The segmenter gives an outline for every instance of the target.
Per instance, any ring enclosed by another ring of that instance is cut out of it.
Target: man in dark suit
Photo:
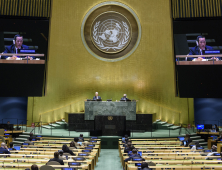
[[[95,92],[95,97],[94,95],[93,100],[101,100],[101,98],[102,97],[98,96],[98,92]]]
[[[11,45],[6,47],[4,53],[17,53],[18,49],[28,49],[29,47],[25,45],[23,45],[23,36],[22,36],[18,34],[14,36],[13,44]],[[10,59],[14,60],[19,57],[15,56],[12,56],[11,58],[10,56]],[[8,58],[8,56],[1,56],[2,59],[4,59]],[[29,56],[27,57],[31,60],[35,57],[30,57]]]
[[[123,161],[127,162],[133,159],[134,158],[142,158],[138,153],[137,155],[137,150],[135,149],[132,150],[132,155],[128,158]],[[145,161],[145,159],[142,160]]]
[[[125,100],[125,101],[130,99],[127,98],[127,94],[124,94],[122,98],[119,100]]]
[[[196,42],[196,46],[190,49],[189,55],[203,55],[203,51],[206,50],[212,50],[214,49],[210,46],[207,46],[206,44],[206,40],[204,36],[198,36]],[[188,57],[187,60],[189,61],[191,61],[195,58],[192,58]],[[204,59],[204,57],[198,57],[200,60],[200,58]]]
[[[48,162],[53,161],[59,162],[61,165],[65,165],[64,164],[63,160],[59,159],[59,153],[57,152],[54,153],[54,158],[49,160]]]
[[[148,163],[146,162],[142,162],[141,165],[141,169],[144,170],[149,170]]]
[[[7,146],[3,141],[1,144],[0,150],[0,154],[11,154],[9,151],[9,150]]]

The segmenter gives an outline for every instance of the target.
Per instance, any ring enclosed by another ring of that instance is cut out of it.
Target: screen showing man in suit
[[[203,55],[204,51],[207,50],[212,50],[214,49],[210,46],[207,46],[206,43],[206,38],[203,36],[198,36],[196,40],[196,46],[190,49],[189,54],[190,55]],[[198,57],[198,61],[199,60],[205,59],[205,57]],[[190,61],[194,60],[194,58],[189,58],[186,60]],[[217,60],[219,60],[218,57]]]
[[[17,54],[20,49],[26,49],[30,48],[28,46],[23,44],[23,36],[22,36],[18,34],[16,35],[15,35],[13,40],[13,44],[9,46],[6,46],[4,53],[13,53]],[[15,60],[19,57],[15,55],[11,56],[13,57],[3,56],[0,58],[4,59],[8,59]],[[29,59],[31,60],[35,57],[32,57],[28,56]],[[26,58],[27,58],[27,57],[23,57]]]
[[[98,92],[95,92],[95,97],[94,95],[93,100],[101,100],[101,98],[98,94]]]

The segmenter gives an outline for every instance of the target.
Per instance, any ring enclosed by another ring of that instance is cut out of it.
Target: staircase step
[[[162,120],[158,119],[157,118],[156,122],[160,122]]]
[[[58,124],[50,124],[48,126],[56,127],[61,125]]]
[[[199,139],[201,139],[201,136],[194,136],[190,137],[192,140]]]
[[[203,145],[208,145],[208,143],[206,142],[201,142],[198,144]]]
[[[30,132],[23,132],[22,134],[26,135],[25,134],[31,135],[30,134]]]
[[[169,127],[170,129],[175,130],[181,128],[180,126],[173,126]],[[181,136],[182,136],[182,135],[181,134]]]
[[[167,124],[167,122],[158,122],[156,123],[162,125]]]
[[[56,122],[56,124],[63,125],[64,124],[68,124],[66,122],[62,121],[63,122],[59,121],[61,122]]]
[[[205,141],[204,139],[196,139],[191,141],[195,142],[198,141],[200,142]]]
[[[29,135],[19,135],[19,137],[28,138],[31,136]]]
[[[25,142],[17,141],[13,141],[13,144],[23,144]]]
[[[196,136],[198,134],[194,133],[189,134],[190,138],[192,136]],[[182,134],[179,136],[186,136],[186,134]]]
[[[26,141],[28,139],[26,138],[16,138],[17,141]]]
[[[51,129],[55,128],[53,126],[43,125],[42,128],[50,129],[53,128]]]
[[[174,126],[173,124],[164,124],[163,126],[169,127]]]

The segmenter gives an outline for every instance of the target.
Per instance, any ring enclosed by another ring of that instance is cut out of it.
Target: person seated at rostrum
[[[64,144],[62,147],[62,149],[64,153],[68,153],[72,155],[76,155],[68,148],[68,146]]]
[[[70,147],[73,147],[77,149],[77,147],[76,147],[74,142],[72,140],[70,143]]]
[[[84,142],[83,134],[80,134],[79,140],[80,142]]]
[[[7,146],[3,141],[1,144],[0,150],[0,154],[11,154]]]
[[[102,99],[99,95],[98,97],[98,92],[95,92],[95,97],[94,95],[93,100],[102,100]]]
[[[134,158],[142,158],[138,153],[137,155],[137,150],[135,149],[132,150],[132,155],[128,158],[123,161],[127,162],[133,159]],[[142,160],[145,161],[145,159]]]
[[[126,101],[130,99],[127,98],[127,94],[124,94],[122,98],[119,100],[125,100]]]
[[[66,156],[63,155],[63,150],[58,150],[59,155],[59,159],[64,160],[66,160]]]
[[[64,164],[63,160],[59,159],[59,153],[58,152],[54,152],[54,158],[49,160],[48,162],[53,161],[59,162],[61,165],[65,165]]]
[[[148,163],[146,162],[142,162],[141,165],[141,169],[144,170],[149,170]]]
[[[213,156],[215,154],[213,153],[218,153],[217,150],[217,146],[213,145],[211,149],[211,153],[210,151],[207,156]],[[208,157],[207,157],[204,159],[212,159]]]

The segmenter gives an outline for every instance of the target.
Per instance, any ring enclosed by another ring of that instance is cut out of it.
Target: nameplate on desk
[[[116,129],[116,126],[114,125],[105,125],[105,129]]]

